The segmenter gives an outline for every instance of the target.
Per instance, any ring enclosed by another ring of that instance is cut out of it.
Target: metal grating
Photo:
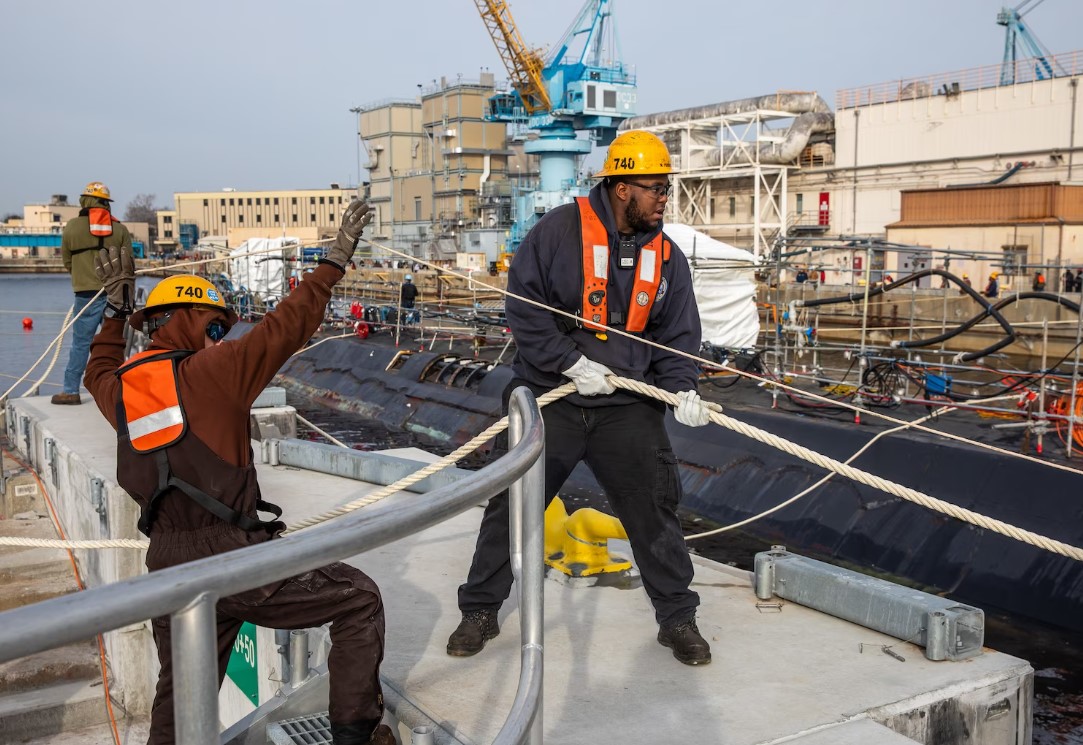
[[[272,745],[331,745],[332,741],[329,724],[328,713],[324,712],[317,714],[307,715],[270,724],[267,729],[268,742]]]

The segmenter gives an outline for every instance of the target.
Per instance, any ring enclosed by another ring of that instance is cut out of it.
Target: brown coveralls
[[[210,309],[192,308],[175,311],[170,321],[156,332],[150,349],[193,349],[198,351],[179,362],[176,375],[189,429],[180,443],[167,449],[173,474],[216,496],[233,509],[254,518],[258,487],[251,458],[250,406],[291,354],[302,346],[318,328],[333,286],[343,275],[334,265],[321,264],[261,322],[240,338],[204,349],[207,322],[220,314]],[[384,651],[384,620],[382,599],[374,581],[353,567],[338,563],[218,601],[217,608],[220,685],[237,633],[244,620],[265,627],[284,629],[307,628],[331,622],[329,719],[333,725],[359,725],[363,731],[377,726],[384,710],[378,671]],[[264,530],[246,532],[215,517],[175,488],[163,497],[151,530],[146,566],[153,571],[270,540],[274,535]],[[94,341],[84,383],[104,415],[116,430],[120,383],[115,373],[124,360],[123,320],[107,319]],[[151,718],[150,745],[167,745],[174,742],[171,642],[169,617],[151,621],[161,667]],[[145,509],[147,464],[154,456],[134,456],[126,439],[119,443],[118,481]]]

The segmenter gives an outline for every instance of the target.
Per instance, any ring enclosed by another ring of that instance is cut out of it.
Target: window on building
[[[274,217],[274,221],[276,224],[280,223],[280,216],[277,214],[275,214]]]
[[[164,237],[168,238],[172,238],[173,236],[173,231],[169,230],[165,230],[167,231],[164,231]]]
[[[274,206],[278,206],[279,204],[279,198],[275,197],[274,199],[273,197],[273,202]]]
[[[256,216],[256,223],[261,223],[262,221],[262,215],[257,213]]]
[[[61,218],[59,214],[52,214],[52,222],[57,223],[61,222]]]
[[[335,216],[333,213],[329,216],[328,220],[328,224],[330,225],[334,225],[335,221]]]
[[[313,223],[315,223],[317,218],[315,213],[312,213],[310,216],[310,221]]]
[[[310,197],[310,204],[313,204],[313,206],[316,202],[314,195],[313,197]]]
[[[803,212],[803,194],[796,194],[796,212],[800,214]]]
[[[297,203],[297,197],[292,197],[291,200],[291,204],[296,205]]]
[[[729,199],[729,203],[728,207],[729,217],[733,218],[736,217],[736,197],[732,196]]]
[[[247,205],[250,206],[252,205],[252,198],[247,198]]]
[[[325,205],[325,197],[321,196],[320,198],[319,196],[319,204],[323,205],[324,203]]]
[[[224,198],[220,199],[220,206],[225,206],[226,202]]]
[[[338,196],[338,204],[340,204],[340,206],[343,202],[343,198],[340,194],[340,196]]]
[[[296,224],[298,220],[297,215],[296,213],[292,215],[292,221],[295,225]]]
[[[1028,246],[1024,245],[1002,245],[1002,249],[1004,253],[1002,269],[1003,273],[1010,276],[1021,276],[1027,274],[1027,264]]]
[[[167,215],[163,217],[163,219],[164,223],[169,224],[173,223],[172,222],[172,217],[171,215]]]
[[[235,206],[235,202],[234,198],[230,198],[229,201],[229,206]]]
[[[244,216],[245,215],[242,214],[238,215],[238,222],[242,224],[243,224],[244,220]]]
[[[209,201],[208,199],[204,199],[203,202],[203,206],[205,207],[209,206]]]
[[[222,215],[221,218],[221,223],[225,224],[227,220],[225,215]]]
[[[261,204],[261,198],[256,198],[255,202],[256,206],[260,206]]]
[[[415,220],[421,220],[421,197],[415,197],[414,204]]]

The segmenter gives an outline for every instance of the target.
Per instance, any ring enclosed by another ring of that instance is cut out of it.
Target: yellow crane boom
[[[507,3],[502,0],[474,0],[479,12],[495,44],[514,87],[519,93],[527,114],[544,113],[551,109],[551,103],[542,77],[543,61],[539,52],[529,48],[524,44],[512,17]]]

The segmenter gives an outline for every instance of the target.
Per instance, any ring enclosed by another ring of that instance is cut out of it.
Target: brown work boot
[[[488,640],[496,637],[499,633],[499,629],[496,610],[490,609],[463,612],[463,618],[459,625],[449,638],[447,646],[447,654],[453,656],[471,656],[480,651]]]
[[[659,643],[672,649],[674,657],[679,661],[688,665],[702,665],[710,663],[711,659],[710,647],[700,634],[694,617],[689,620],[674,624],[660,626],[657,638]]]
[[[368,732],[372,722],[365,724],[331,724],[330,728],[333,745],[398,745],[397,740],[389,726],[385,724],[379,724],[371,733],[370,737],[366,737],[361,733]]]
[[[398,745],[397,740],[390,727],[385,724],[380,724],[373,733],[369,742],[375,745]]]
[[[81,398],[79,393],[59,393],[53,395],[51,398],[51,403],[57,405],[81,405]]]

